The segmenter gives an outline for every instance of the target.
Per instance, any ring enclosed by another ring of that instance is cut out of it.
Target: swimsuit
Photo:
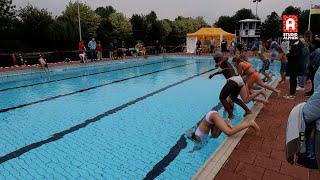
[[[242,67],[242,72],[239,74],[243,74],[244,73],[252,67],[253,66],[249,63],[247,62],[243,62],[246,64]]]
[[[256,72],[249,74],[251,75],[247,75],[247,77],[255,81],[253,82],[255,83],[259,80],[260,76],[258,72],[254,71]]]
[[[208,133],[204,133],[204,132],[200,130],[199,126],[198,126],[195,132],[195,135],[200,138],[201,141],[206,140],[208,137]],[[206,114],[205,119],[205,121],[211,125],[214,126],[215,124],[210,120],[210,116],[214,113],[219,113],[216,111],[210,111]]]
[[[229,77],[228,82],[230,80],[235,82],[236,84],[237,82],[238,87],[242,87],[244,84],[244,82],[241,76],[234,76],[230,78]]]

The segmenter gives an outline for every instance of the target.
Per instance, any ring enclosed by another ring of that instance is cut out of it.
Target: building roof
[[[261,22],[261,20],[255,19],[245,19],[243,20],[238,21],[240,22]]]

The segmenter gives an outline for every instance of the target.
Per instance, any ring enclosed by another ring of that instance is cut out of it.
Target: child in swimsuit
[[[281,81],[278,83],[282,83],[281,84],[285,82],[286,78],[285,76],[286,76],[287,63],[287,59],[286,55],[283,51],[282,48],[278,48],[278,52],[279,52],[277,59],[277,60],[281,61],[281,69],[280,67]]]
[[[48,65],[45,60],[40,54],[39,57],[38,61],[41,67],[47,72],[49,71],[49,69]]]
[[[238,98],[238,97],[243,86],[245,85],[243,80],[241,76],[236,76],[235,72],[232,66],[228,61],[227,63],[227,58],[223,57],[222,53],[218,52],[215,55],[214,60],[215,58],[216,67],[217,67],[221,68],[221,70],[209,76],[210,79],[214,76],[218,74],[223,74],[226,79],[227,79],[227,83],[225,85],[222,89],[219,97],[220,101],[229,115],[228,118],[232,120],[234,116],[232,111],[232,107],[230,103],[227,101],[228,97],[230,97],[232,101],[242,107],[245,111],[245,115],[250,114],[251,112],[244,102]]]
[[[263,82],[267,82],[272,80],[270,76],[266,71],[269,70],[270,64],[269,58],[268,60],[263,53],[259,53],[259,57],[263,64],[262,63],[262,68],[260,69],[260,73],[261,73],[266,77],[263,80]]]
[[[207,140],[210,131],[212,132],[211,133],[214,138],[218,137],[223,131],[226,135],[231,136],[243,130],[244,129],[251,127],[258,133],[260,130],[259,126],[252,120],[247,120],[243,121],[238,125],[234,127],[231,126],[230,121],[229,119],[225,120],[224,120],[219,116],[217,111],[211,111],[206,114],[205,118],[202,119],[195,132],[192,134],[191,139],[192,139],[197,142],[201,142]]]
[[[233,59],[233,61],[235,65],[238,69],[239,74],[246,77],[246,79],[248,91],[251,91],[256,84],[264,88],[272,91],[278,93],[278,97],[280,94],[280,90],[277,89],[272,87],[269,85],[264,83],[261,79],[258,72],[255,71],[255,70],[250,63],[243,60],[239,57],[237,57]]]
[[[260,90],[260,91],[254,93],[250,93],[245,85],[245,83],[241,76],[237,75],[236,74],[234,69],[232,65],[228,62],[227,63],[227,58],[221,60],[221,58],[217,58],[219,59],[215,59],[216,65],[217,68],[218,66],[221,70],[209,76],[210,80],[213,76],[220,74],[223,74],[226,79],[228,80],[226,85],[222,89],[219,97],[221,102],[224,106],[229,115],[230,120],[233,116],[232,112],[232,108],[230,104],[227,100],[229,96],[233,102],[238,102],[241,107],[248,113],[250,113],[247,108],[247,107],[242,104],[242,101],[238,101],[237,98],[239,94],[244,103],[248,103],[252,100],[254,100],[265,104],[268,101],[257,98],[257,96],[261,94],[261,95],[266,96],[264,90]]]

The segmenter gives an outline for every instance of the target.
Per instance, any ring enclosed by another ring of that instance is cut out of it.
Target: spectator
[[[118,48],[118,55],[117,53],[118,57],[121,57],[122,58],[126,56],[126,51],[125,44],[124,40],[122,40],[120,48]]]
[[[92,38],[92,39],[88,44],[88,45],[90,52],[90,60],[93,61],[95,60],[96,53],[95,55],[96,51],[96,42],[94,38]]]
[[[159,55],[160,51],[160,45],[159,40],[156,40],[155,45],[155,55]]]
[[[315,122],[316,127],[315,136],[315,154],[318,166],[319,169],[320,165],[320,102],[319,104],[320,100],[320,69],[318,68],[317,72],[316,72],[314,84],[315,85],[314,94],[312,95],[304,106],[302,111],[303,113],[303,117],[306,123],[310,123]]]
[[[237,48],[236,49],[240,52],[238,53],[242,54],[244,49],[243,42],[239,42],[241,43],[238,43]]]
[[[320,65],[320,39],[316,39],[318,40],[314,40],[311,44],[311,48],[315,50],[310,54],[310,61],[308,65],[308,76],[309,76],[312,83],[312,87],[310,91],[306,93],[306,96],[311,96],[313,94],[315,86],[314,85],[314,80],[315,74]]]
[[[310,56],[309,46],[303,37],[299,39],[302,44],[302,48],[301,57],[300,56],[301,60],[299,61],[303,62],[301,69],[302,69],[302,74],[298,76],[299,87],[298,85],[297,90],[302,91],[306,90],[304,89],[307,76],[307,66],[309,62]]]
[[[202,48],[201,50],[201,44],[202,44],[200,40],[197,40],[196,45],[196,55],[200,55],[201,53]]]
[[[238,44],[237,41],[232,41],[231,45],[233,48],[232,47],[233,51],[233,53],[232,51],[233,55],[236,55],[237,48]]]
[[[213,39],[211,39],[210,42],[210,51],[211,53],[215,53],[215,43]]]
[[[102,60],[102,53],[103,51],[102,46],[100,41],[98,41],[96,46],[97,58],[98,60]]]
[[[117,59],[118,57],[118,45],[117,40],[114,40],[113,47],[113,55],[114,59]]]
[[[227,52],[228,51],[227,48],[227,42],[223,39],[221,42],[221,49],[224,55],[225,57]]]
[[[288,96],[284,96],[284,98],[289,99],[295,99],[295,95],[297,86],[297,77],[303,75],[304,71],[304,66],[302,50],[304,46],[304,44],[299,40],[295,40],[297,41],[293,41],[292,44],[291,48],[288,54],[287,55],[288,62],[287,65],[287,73],[290,77],[290,93]]]
[[[78,50],[79,48],[79,53],[80,61],[81,63],[85,63],[87,61],[86,50],[85,44],[83,40],[82,39],[79,43],[79,47]]]
[[[108,57],[112,59],[113,59],[113,47],[114,47],[112,42],[110,42],[107,49],[108,51],[109,56]]]

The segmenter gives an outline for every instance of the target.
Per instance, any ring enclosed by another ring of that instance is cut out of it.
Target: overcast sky
[[[153,10],[157,13],[158,18],[162,19],[164,18],[173,19],[179,15],[188,17],[203,16],[207,22],[211,24],[217,20],[222,15],[233,15],[238,9],[245,8],[250,8],[255,14],[255,4],[250,0],[80,0],[81,2],[85,2],[94,9],[101,6],[111,5],[119,12],[123,12],[128,17],[135,13],[140,14],[146,14]],[[258,15],[263,19],[274,10],[280,15],[287,6],[291,5],[305,9],[309,8],[310,6],[309,0],[262,0],[258,8]],[[17,7],[25,7],[28,3],[41,8],[46,8],[55,15],[60,15],[66,5],[70,0],[12,0]],[[315,3],[320,4],[320,0],[311,0]]]

